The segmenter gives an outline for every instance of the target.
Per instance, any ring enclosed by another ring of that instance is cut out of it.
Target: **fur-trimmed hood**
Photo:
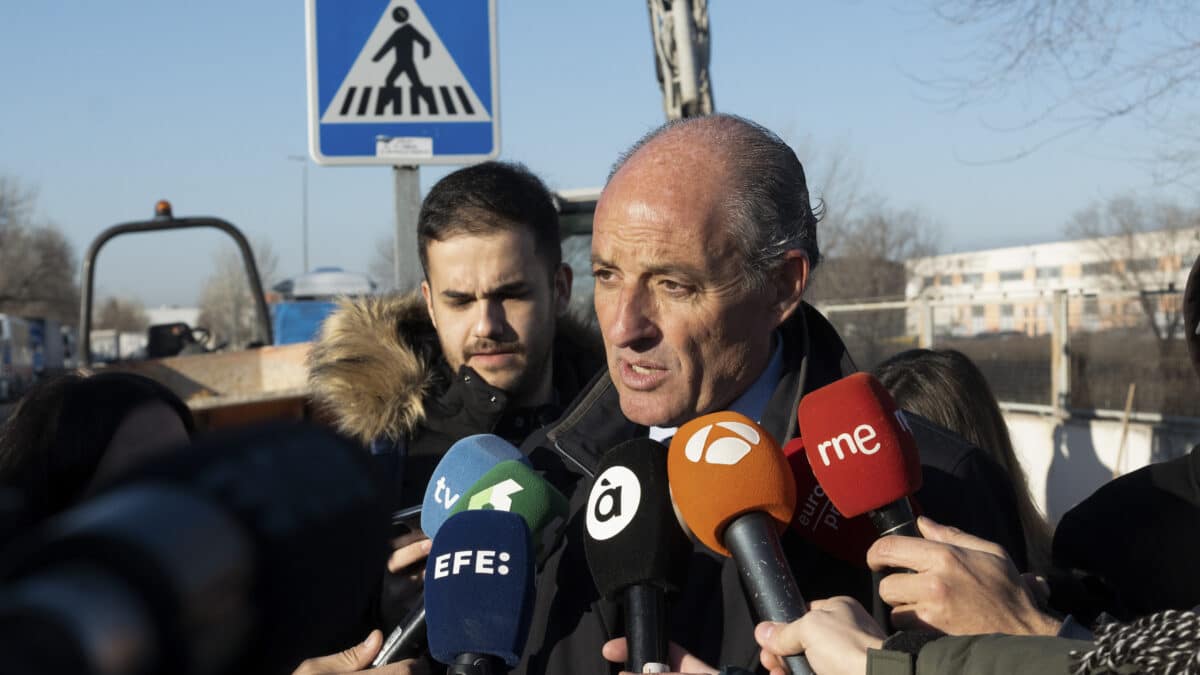
[[[450,377],[438,338],[420,291],[408,294],[341,299],[337,309],[325,320],[309,354],[309,383],[313,400],[334,418],[338,429],[367,445],[382,436],[396,440],[410,434],[427,417],[426,401],[445,387]],[[556,382],[563,367],[575,366],[597,370],[603,366],[603,348],[597,333],[573,318],[559,318],[554,351]],[[593,372],[585,372],[580,387]]]

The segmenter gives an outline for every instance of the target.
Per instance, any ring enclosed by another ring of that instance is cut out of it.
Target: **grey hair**
[[[794,151],[775,133],[756,123],[736,115],[716,114],[708,116],[670,121],[646,134],[618,158],[609,174],[608,181],[639,151],[661,136],[678,133],[696,133],[720,152],[729,169],[730,188],[725,206],[730,219],[728,224],[733,241],[746,263],[746,284],[758,289],[765,286],[770,274],[782,265],[787,251],[800,250],[807,256],[811,271],[820,261],[816,226],[819,218],[812,209],[803,168]]]

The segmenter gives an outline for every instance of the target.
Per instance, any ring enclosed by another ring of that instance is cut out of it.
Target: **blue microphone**
[[[426,489],[421,512],[421,528],[428,537],[434,538],[455,507],[465,498],[470,499],[469,492],[481,478],[498,465],[508,461],[515,461],[528,465],[528,461],[514,445],[494,434],[478,434],[463,438],[453,444],[439,462]],[[390,633],[371,666],[378,667],[399,659],[417,649],[426,635],[426,611],[424,603],[419,603]]]
[[[452,445],[439,462],[427,487],[422,507],[421,520],[422,529],[430,538],[434,537],[460,500],[478,480],[494,467],[504,461],[515,460],[528,465],[528,461],[514,445],[493,434],[478,434],[463,438]]]
[[[534,597],[534,578],[532,541],[526,522],[520,515],[498,510],[472,510],[456,514],[445,522],[439,531],[426,564],[425,592],[428,638],[431,654],[437,660],[449,666],[448,673],[456,675],[489,675],[516,666],[523,652],[531,619]]]

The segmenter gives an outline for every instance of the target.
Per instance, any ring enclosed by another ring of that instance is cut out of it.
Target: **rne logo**
[[[877,431],[870,424],[860,424],[851,432],[844,432],[835,436],[831,439],[818,444],[817,448],[824,466],[830,466],[829,452],[831,448],[836,454],[838,460],[844,460],[847,454],[854,454],[873,455],[881,449],[881,444],[877,439]],[[873,445],[869,445],[870,441],[875,441]]]
[[[736,465],[751,452],[753,445],[760,443],[761,437],[755,428],[744,423],[733,421],[724,421],[704,426],[689,439],[685,446],[685,455],[688,460],[697,463],[702,462],[717,465]]]

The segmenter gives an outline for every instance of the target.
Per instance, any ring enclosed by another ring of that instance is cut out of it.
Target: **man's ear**
[[[433,310],[432,297],[432,292],[428,280],[423,280],[421,284],[421,290],[427,309],[428,314],[436,332],[437,328],[435,314]]]
[[[556,312],[557,315],[563,315],[567,310],[569,306],[573,282],[573,269],[567,263],[561,263],[559,267],[556,271],[553,280],[553,288],[555,295],[554,299]]]
[[[787,320],[799,307],[810,277],[810,262],[806,252],[797,249],[787,251],[784,255],[784,262],[777,270],[774,276],[775,306],[780,325]]]

